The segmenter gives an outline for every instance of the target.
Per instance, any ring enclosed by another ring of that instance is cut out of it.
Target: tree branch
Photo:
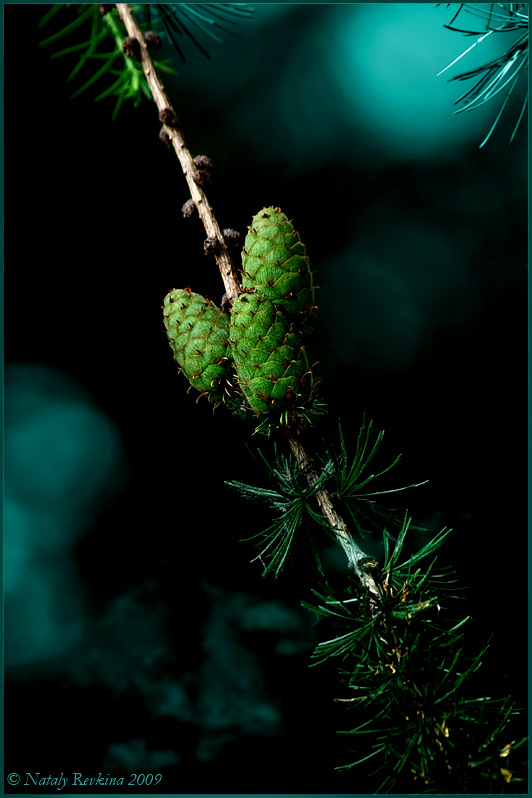
[[[150,56],[145,38],[132,13],[128,4],[116,4],[120,16],[129,34],[139,42],[141,63],[154,100],[160,113],[160,118],[179,160],[189,188],[191,197],[195,204],[208,236],[218,241],[218,250],[215,254],[216,261],[222,277],[227,295],[233,304],[240,289],[238,277],[227,248],[223,235],[204,191],[194,180],[194,176],[197,171],[193,158],[187,147],[176,115],[172,107]]]
[[[174,120],[172,124],[162,122],[180,162],[193,200],[198,210],[208,236],[216,238],[220,245],[219,252],[215,255],[229,299],[233,302],[241,290],[240,284],[215,216],[204,191],[194,180],[196,169],[193,159],[186,145],[175,113],[165,92],[147,48],[145,37],[127,4],[117,4],[117,9],[129,35],[137,39],[140,45],[140,56],[143,69],[154,100],[163,119],[167,117]],[[345,522],[336,511],[329,493],[322,488],[315,496],[338,542],[345,552],[348,562],[361,582],[374,597],[380,597],[381,593],[372,573],[377,564],[374,559],[369,557],[355,542]],[[311,458],[304,448],[293,427],[288,434],[290,446],[309,485],[314,485],[318,478]],[[372,608],[378,606],[372,598]]]

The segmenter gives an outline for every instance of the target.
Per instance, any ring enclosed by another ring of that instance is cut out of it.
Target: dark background
[[[355,724],[349,712],[332,700],[343,692],[334,664],[308,669],[312,649],[326,634],[299,605],[321,581],[303,538],[280,578],[262,577],[253,542],[240,542],[268,525],[268,511],[231,493],[223,480],[264,481],[245,448],[250,430],[203,400],[197,406],[171,356],[162,325],[161,304],[167,290],[188,285],[218,302],[224,290],[213,260],[203,255],[201,222],[183,219],[180,208],[189,196],[176,157],[160,143],[156,108],[146,101],[136,110],[126,104],[112,124],[113,101],[92,102],[95,92],[68,99],[78,83],[65,80],[76,59],[51,60],[37,25],[45,6],[5,5],[5,517],[6,772],[110,774],[161,772],[163,792],[364,792],[361,776],[332,769],[351,760],[350,738],[336,733]],[[452,104],[464,87],[435,76],[433,65],[408,62],[420,41],[446,65],[470,43],[443,28],[449,13],[423,3],[427,17],[418,21],[413,4],[376,5],[375,18],[363,17],[365,6],[259,6],[237,36],[210,46],[210,63],[189,46],[178,78],[165,81],[192,152],[212,157],[215,180],[207,193],[221,225],[245,233],[253,215],[265,205],[278,205],[293,219],[311,258],[320,305],[312,346],[329,415],[317,431],[314,446],[341,421],[347,439],[354,443],[364,412],[385,434],[381,465],[403,454],[383,489],[429,480],[428,485],[392,496],[394,504],[434,529],[454,528],[441,561],[452,564],[468,593],[459,614],[475,616],[470,639],[482,643],[495,632],[485,671],[488,685],[507,673],[516,701],[526,702],[526,493],[527,171],[526,122],[511,146],[507,145],[520,106],[516,98],[485,148],[478,149],[500,106],[455,117]],[[333,37],[368,29],[376,39],[364,38],[366,72],[342,62],[344,50]],[[339,552],[323,547],[328,576],[341,587],[346,574]]]

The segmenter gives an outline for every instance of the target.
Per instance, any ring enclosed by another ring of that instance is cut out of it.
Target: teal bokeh
[[[83,597],[71,556],[73,546],[97,516],[103,502],[113,494],[124,475],[124,459],[121,442],[116,428],[76,382],[62,373],[48,367],[27,363],[8,366],[5,377],[5,503],[4,526],[5,658],[6,667],[59,662],[82,635],[84,622]]]
[[[463,251],[458,248],[450,235],[433,223],[398,211],[387,221],[383,235],[383,217],[378,208],[373,212],[366,212],[352,243],[323,264],[322,289],[322,310],[329,322],[326,326],[330,346],[338,359],[362,369],[390,373],[404,370],[418,357],[423,347],[441,331],[452,329],[464,322],[475,309],[474,283],[471,268]]]
[[[369,146],[391,160],[448,159],[461,145],[474,145],[496,112],[486,106],[471,114],[455,116],[452,112],[454,102],[462,91],[461,84],[448,83],[449,74],[437,75],[473,42],[445,28],[450,10],[428,3],[364,3],[338,8],[328,51],[334,73],[345,101],[345,111],[355,119]],[[467,56],[462,63],[463,69],[471,69],[497,55],[498,43],[492,38]]]
[[[211,66],[200,54],[192,51],[178,78],[167,80],[174,92],[196,94],[199,105],[223,111],[227,137],[238,141],[259,160],[279,161],[279,167],[296,173],[329,161],[336,154],[339,164],[357,163],[371,154],[376,163],[445,161],[453,158],[465,146],[476,146],[485,136],[497,114],[502,99],[498,98],[471,113],[453,114],[456,102],[465,85],[449,78],[487,62],[500,52],[501,43],[495,36],[478,43],[452,70],[438,75],[474,42],[469,38],[444,28],[451,18],[449,9],[426,3],[365,3],[361,4],[257,4],[252,19],[242,24],[239,35],[214,51],[219,79],[213,82]]]

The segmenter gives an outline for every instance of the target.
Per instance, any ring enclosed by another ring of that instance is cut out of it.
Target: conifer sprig
[[[244,498],[265,501],[270,504],[274,515],[273,523],[264,530],[244,540],[259,539],[260,554],[252,560],[268,561],[263,570],[263,576],[273,570],[277,577],[286,560],[297,529],[305,523],[308,528],[310,520],[329,528],[326,519],[314,509],[314,501],[316,496],[330,477],[332,466],[325,467],[316,481],[311,486],[305,481],[295,457],[279,453],[275,445],[273,457],[274,466],[260,449],[254,454],[248,446],[256,461],[264,468],[270,482],[274,484],[276,489],[248,485],[237,481],[225,482],[228,486],[237,490]],[[318,566],[322,570],[317,548],[313,546]]]
[[[400,460],[400,454],[390,465],[375,473],[369,473],[368,469],[376,456],[382,442],[384,433],[380,432],[372,439],[373,421],[366,424],[365,415],[358,436],[354,457],[350,460],[341,426],[338,430],[340,444],[338,452],[330,444],[326,449],[326,454],[320,458],[321,466],[314,480],[310,484],[302,472],[301,466],[295,457],[279,453],[278,448],[274,445],[271,461],[259,448],[255,454],[248,448],[265,472],[270,483],[275,484],[275,489],[253,486],[235,481],[225,483],[235,489],[245,498],[268,501],[276,515],[273,525],[245,540],[257,538],[265,544],[256,559],[268,558],[269,562],[265,568],[264,575],[273,569],[277,577],[283,567],[298,527],[305,523],[309,531],[319,569],[321,569],[320,559],[314,544],[311,520],[335,536],[327,516],[315,509],[315,501],[324,490],[336,499],[342,500],[362,537],[364,533],[382,527],[383,519],[400,528],[400,536],[394,552],[400,551],[411,522],[404,524],[401,516],[379,505],[372,497],[389,492],[407,489],[401,488],[365,493],[359,492],[374,480],[386,474]],[[432,550],[428,543],[419,560]],[[418,483],[406,487],[416,487],[425,483]]]
[[[450,24],[445,26],[450,30],[459,32],[467,36],[478,36],[477,40],[438,74],[443,74],[489,37],[505,34],[506,47],[502,47],[499,55],[478,67],[454,76],[451,80],[476,80],[473,86],[455,101],[455,105],[459,106],[455,113],[473,110],[504,93],[504,98],[496,117],[488,133],[480,145],[484,146],[492,135],[514,91],[519,85],[527,84],[517,120],[510,138],[512,143],[523,120],[528,103],[528,92],[527,79],[529,56],[529,37],[528,33],[529,17],[528,4],[498,4],[491,4],[486,8],[476,4],[460,4]],[[477,29],[457,27],[454,22],[464,13],[480,20],[483,24]]]
[[[72,93],[71,97],[75,99],[107,75],[115,79],[93,99],[96,103],[111,95],[117,97],[111,120],[115,120],[124,101],[131,100],[137,108],[143,97],[151,101],[152,97],[149,85],[141,65],[123,46],[128,34],[120,19],[116,8],[103,8],[97,4],[83,4],[78,7],[74,20],[66,24],[41,42],[41,48],[54,44],[90,23],[90,31],[86,40],[55,51],[50,58],[54,59],[79,53],[79,59],[67,77],[67,82],[72,81],[88,64],[96,67],[84,83]],[[58,13],[65,10],[65,4],[56,4],[43,16],[40,22],[41,28],[47,25],[51,19],[58,17]],[[169,64],[169,60],[158,60],[154,62],[159,73],[178,74]],[[104,46],[112,49],[102,50]]]
[[[444,529],[416,553],[402,561],[402,551],[409,524],[407,518],[393,549],[385,533],[385,562],[377,577],[382,592],[377,613],[370,608],[365,592],[356,579],[351,579],[343,599],[326,583],[322,591],[313,590],[317,603],[302,602],[304,606],[336,629],[334,636],[319,643],[313,655],[315,665],[334,657],[340,658],[348,695],[337,698],[356,713],[356,726],[343,732],[357,739],[357,759],[337,769],[349,769],[373,763],[381,780],[375,792],[466,793],[502,792],[509,781],[517,784],[524,774],[501,765],[501,758],[525,742],[512,742],[512,721],[519,712],[509,699],[474,695],[475,674],[481,667],[488,646],[474,656],[468,655],[464,628],[471,619],[467,617],[450,622],[451,615],[441,611],[460,595],[448,569],[437,569],[434,553],[450,532]],[[428,558],[432,560],[426,568],[412,568]]]
[[[78,97],[107,74],[115,80],[95,97],[95,101],[100,101],[109,96],[117,98],[112,116],[115,120],[124,101],[131,99],[137,108],[143,98],[152,99],[150,88],[141,65],[136,58],[124,51],[124,41],[127,37],[127,32],[121,21],[116,7],[96,4],[80,4],[76,10],[76,16],[41,42],[40,47],[53,45],[79,30],[87,29],[84,40],[55,51],[51,57],[56,58],[79,53],[79,59],[67,77],[67,81],[72,81],[86,65],[96,66],[99,62],[103,62],[71,96]],[[154,26],[167,35],[180,59],[186,63],[185,49],[178,42],[178,37],[185,37],[209,59],[211,54],[195,33],[221,45],[223,40],[216,31],[233,33],[230,27],[251,16],[254,10],[247,4],[173,4],[131,5],[132,11],[137,15],[144,11],[144,22],[138,24],[144,32]],[[66,13],[72,14],[71,4],[54,4],[41,18],[39,25],[43,29],[53,18],[58,19]],[[178,75],[168,60],[155,60],[154,63],[159,73]]]
[[[373,440],[373,419],[367,424],[365,414],[358,435],[354,454],[350,456],[340,422],[338,428],[339,448],[335,449],[331,444],[327,445],[325,462],[329,462],[332,466],[333,483],[330,487],[353,522],[359,534],[364,538],[366,533],[372,531],[376,528],[381,529],[383,522],[400,526],[402,522],[401,515],[383,506],[374,498],[385,494],[398,492],[426,484],[427,480],[402,487],[369,492],[365,490],[373,481],[383,476],[399,463],[402,454],[397,455],[389,465],[374,472],[369,470],[378,453],[384,439],[384,431],[379,431]]]

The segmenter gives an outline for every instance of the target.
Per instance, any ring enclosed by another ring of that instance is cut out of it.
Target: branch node
[[[133,36],[128,36],[123,40],[122,49],[126,56],[134,58],[137,60],[140,60],[140,44],[137,38]]]
[[[172,108],[167,106],[160,111],[158,120],[169,127],[178,128],[179,126],[178,120]]]
[[[234,246],[236,247],[240,245],[241,237],[240,233],[230,228],[225,228],[222,232],[225,241],[228,246]]]
[[[149,32],[145,32],[144,37],[147,44],[150,49],[162,49],[162,41],[160,36],[156,33],[152,31],[147,31]]]
[[[170,150],[171,148],[171,140],[164,126],[160,130],[159,134],[159,138]]]
[[[181,209],[184,217],[187,218],[191,218],[197,210],[194,200],[190,199],[185,202]]]
[[[221,303],[221,309],[222,313],[229,314],[230,311],[232,307],[232,303],[230,298],[227,293],[225,293],[222,298]]]
[[[192,177],[194,181],[199,187],[203,187],[206,185],[211,183],[211,176],[209,171],[200,169],[192,173]]]
[[[193,158],[194,163],[198,170],[210,171],[213,167],[211,160],[207,156],[203,155],[198,155]]]
[[[206,255],[211,254],[216,255],[219,251],[220,247],[220,243],[216,237],[212,236],[204,240],[204,252]]]

